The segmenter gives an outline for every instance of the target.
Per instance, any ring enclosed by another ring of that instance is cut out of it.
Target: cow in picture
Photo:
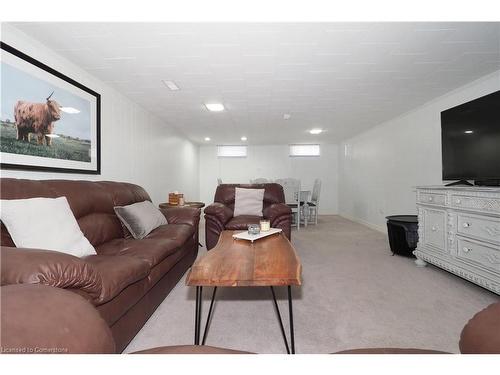
[[[30,142],[30,133],[36,134],[37,138],[37,143],[40,145],[46,144],[51,147],[51,137],[54,127],[54,122],[59,120],[61,117],[61,112],[59,104],[54,100],[50,100],[54,92],[52,92],[46,100],[46,103],[33,103],[22,101],[17,101],[14,110],[15,122],[17,129],[17,140]]]

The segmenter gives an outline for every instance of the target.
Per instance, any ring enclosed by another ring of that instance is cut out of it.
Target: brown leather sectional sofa
[[[37,197],[66,197],[83,233],[96,249],[97,254],[81,258],[58,252],[33,249],[17,249],[5,227],[1,227],[1,285],[28,283],[49,285],[73,291],[91,302],[111,329],[117,352],[121,352],[136,334],[194,261],[198,251],[198,230],[200,210],[193,208],[175,208],[162,210],[169,224],[159,227],[142,240],[135,240],[121,223],[112,208],[151,199],[146,191],[139,186],[127,183],[59,180],[46,180],[42,181],[2,178],[0,182],[0,199],[17,199]]]
[[[285,203],[285,198],[282,186],[276,183],[267,183],[265,184],[222,184],[217,187],[214,199],[214,203],[206,207],[204,211],[205,215],[206,239],[206,246],[208,250],[212,249],[217,243],[220,235],[223,230],[246,230],[249,224],[259,224],[259,221],[263,218],[270,220],[271,227],[276,228],[281,228],[288,239],[291,239],[291,227],[292,213],[290,208]],[[264,189],[263,217],[245,215],[234,217],[235,191],[235,187],[258,189]]]

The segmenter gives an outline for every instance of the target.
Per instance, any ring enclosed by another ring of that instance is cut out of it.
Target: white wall
[[[346,141],[340,145],[339,196],[339,211],[341,215],[385,231],[385,216],[395,214],[416,214],[414,187],[420,185],[442,185],[442,181],[440,112],[446,109],[490,93],[500,89],[500,70],[438,98],[406,114],[377,126],[361,134]]]
[[[9,25],[2,24],[2,41],[35,58],[101,94],[101,176],[92,175],[1,170],[2,177],[10,177],[36,179],[67,179],[110,180],[131,182],[140,185],[146,189],[155,203],[164,202],[168,199],[168,192],[176,190],[184,192],[187,200],[197,200],[199,196],[198,183],[198,146],[188,140],[176,130],[167,126],[159,119],[112,88],[20,31]]]
[[[260,177],[274,179],[288,177],[301,178],[302,190],[312,190],[314,178],[322,178],[322,189],[320,198],[320,214],[337,214],[337,185],[338,146],[331,144],[321,145],[321,157],[289,157],[289,145],[248,146],[248,156],[244,158],[217,158],[217,146],[200,146],[200,196],[203,201],[208,203],[213,202],[218,177],[222,178],[224,183],[249,183],[249,180]]]

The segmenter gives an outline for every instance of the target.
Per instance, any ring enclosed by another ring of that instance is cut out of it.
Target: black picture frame
[[[94,163],[95,167],[91,169],[73,168],[50,166],[33,165],[10,163],[4,163],[3,160],[0,164],[0,169],[9,169],[35,171],[83,174],[90,174],[97,175],[101,174],[101,95],[95,91],[32,57],[5,43],[0,41],[0,48],[2,52],[5,51],[53,76],[58,78],[90,95],[95,98],[95,145],[96,155]],[[51,158],[42,158],[46,160]]]

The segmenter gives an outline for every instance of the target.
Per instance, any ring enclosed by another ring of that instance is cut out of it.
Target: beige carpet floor
[[[458,342],[461,329],[475,312],[500,299],[497,295],[431,265],[417,269],[412,259],[391,255],[386,235],[338,216],[321,216],[318,226],[311,226],[292,233],[292,241],[303,263],[303,287],[294,289],[294,315],[296,346],[297,353],[327,353],[350,348],[369,347],[416,347],[458,352]],[[220,288],[206,344],[263,353],[284,353],[285,349],[271,297],[269,288]],[[129,352],[164,345],[192,344],[194,333],[194,318],[195,290],[184,285],[185,275],[125,350]],[[286,328],[288,324],[286,292],[283,288],[278,294],[280,307]],[[205,287],[203,308],[204,320],[208,311],[211,291]],[[203,247],[200,251],[200,257],[207,252]]]

